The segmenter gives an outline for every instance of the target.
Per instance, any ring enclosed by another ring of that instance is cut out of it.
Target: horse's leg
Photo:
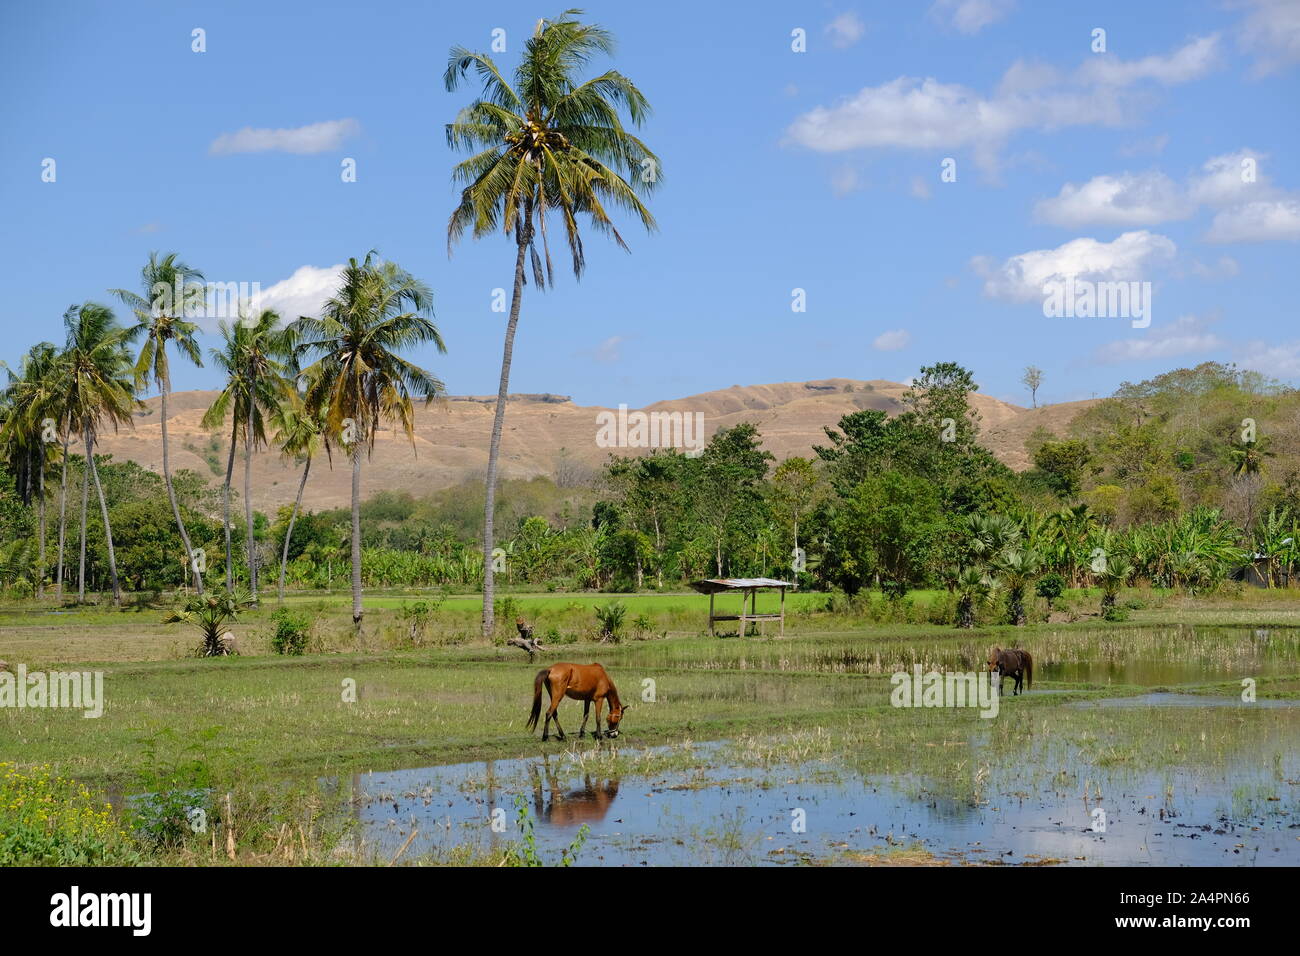
[[[544,728],[542,738],[543,742],[549,740],[549,726],[555,714],[557,703],[556,691],[548,677],[546,684],[548,693],[548,708],[545,717]]]
[[[584,700],[584,714],[582,723],[578,734],[578,738],[581,739],[585,736],[585,728],[588,722],[591,703],[591,700]]]
[[[604,702],[604,697],[595,697],[595,736],[598,741],[601,737],[601,713]]]
[[[563,678],[556,686],[552,688],[552,701],[550,709],[550,717],[554,722],[557,729],[557,738],[562,741],[566,739],[566,735],[563,731],[558,719],[558,707],[565,697],[568,687],[569,682],[567,678]]]

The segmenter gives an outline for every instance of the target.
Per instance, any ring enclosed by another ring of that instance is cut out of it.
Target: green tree
[[[58,350],[52,343],[42,342],[28,350],[16,375],[6,368],[9,380],[0,398],[0,452],[15,480],[15,488],[25,504],[36,498],[39,517],[35,591],[38,599],[43,598],[47,564],[46,554],[47,500],[45,481],[52,460],[58,457],[59,447],[51,440],[47,422],[57,423],[59,415]]]
[[[1078,440],[1044,442],[1033,455],[1034,464],[1045,477],[1049,486],[1060,498],[1069,499],[1076,497],[1080,491],[1085,471],[1091,460],[1091,452],[1086,442]]]
[[[698,459],[694,459],[690,483],[691,503],[697,519],[706,530],[712,545],[716,574],[722,576],[728,540],[748,518],[752,518],[761,500],[760,485],[774,456],[761,448],[759,432],[752,423],[742,423],[730,429],[722,429],[715,434]]]
[[[226,376],[226,385],[205,413],[202,422],[206,428],[220,428],[230,418],[230,445],[223,486],[223,518],[225,545],[225,575],[227,592],[234,589],[234,564],[231,523],[231,488],[236,450],[242,435],[245,453],[244,497],[245,501],[245,534],[251,598],[256,603],[256,559],[251,496],[251,457],[256,446],[267,444],[267,421],[280,405],[289,387],[287,379],[294,342],[293,333],[279,327],[279,315],[272,310],[264,310],[253,318],[243,318],[233,323],[222,321],[217,328],[223,342],[220,347],[210,349],[211,358]]]
[[[290,544],[313,459],[324,444],[325,409],[310,411],[298,391],[290,389],[272,415],[271,422],[275,430],[275,441],[282,455],[291,460],[302,460],[302,471],[295,498],[284,535],[278,583],[278,603],[283,603]]]
[[[130,333],[120,325],[109,307],[90,302],[69,308],[63,317],[67,334],[57,376],[63,399],[67,431],[80,433],[84,444],[86,468],[83,473],[78,601],[85,601],[86,538],[89,480],[93,478],[100,507],[106,541],[114,603],[120,605],[121,595],[109,515],[94,455],[95,438],[100,428],[106,424],[114,428],[131,422],[137,404],[128,351]]]
[[[800,522],[824,503],[828,496],[828,487],[810,459],[799,457],[791,457],[782,462],[774,471],[771,481],[771,495],[776,515],[790,531],[795,549],[800,547],[799,540]]]
[[[628,211],[650,231],[656,224],[638,194],[650,192],[663,177],[658,158],[622,125],[621,110],[639,127],[650,110],[646,99],[627,77],[612,69],[584,81],[577,74],[596,54],[612,54],[615,40],[605,28],[580,22],[574,9],[555,19],[542,19],[526,43],[511,85],[489,55],[453,47],[443,79],[449,92],[457,90],[472,70],[482,85],[480,95],[446,127],[449,146],[473,153],[453,169],[453,181],[466,184],[448,225],[449,248],[469,230],[476,239],[501,231],[517,244],[513,291],[506,329],[498,395],[489,449],[483,531],[484,570],[483,635],[490,639],[493,633],[493,528],[497,473],[512,356],[527,266],[530,260],[534,283],[540,289],[554,280],[545,215],[553,211],[561,221],[575,276],[580,278],[585,261],[578,218],[586,216],[595,230],[610,235],[621,248],[628,249],[606,207]]]
[[[306,386],[304,401],[308,411],[323,413],[327,441],[340,443],[347,451],[352,465],[351,506],[351,567],[354,626],[359,630],[363,619],[360,520],[362,457],[372,452],[377,429],[384,420],[400,427],[414,446],[413,395],[429,403],[444,390],[441,380],[399,355],[401,351],[432,343],[440,353],[447,351],[442,336],[432,320],[432,293],[429,287],[391,261],[381,260],[372,250],[361,263],[352,258],[343,270],[339,287],[323,307],[321,317],[302,317],[292,325],[296,356],[316,359],[301,374]]]
[[[141,386],[151,378],[159,389],[162,463],[169,503],[194,580],[196,590],[201,594],[203,590],[201,563],[193,560],[194,551],[183,521],[173,485],[169,453],[169,415],[168,404],[171,385],[167,346],[172,343],[178,352],[196,365],[202,366],[201,351],[195,339],[197,326],[183,317],[204,304],[203,274],[178,260],[176,252],[160,257],[152,251],[141,273],[141,285],[144,295],[122,289],[110,290],[134,313],[137,323],[131,331],[132,336],[143,334],[144,340],[135,365],[136,385]]]
[[[931,484],[920,478],[892,470],[864,480],[844,502],[834,520],[833,549],[840,557],[839,582],[851,593],[873,578],[878,580],[882,593],[891,598],[900,598],[910,589],[923,583],[927,569],[943,528],[943,517],[938,494]]]

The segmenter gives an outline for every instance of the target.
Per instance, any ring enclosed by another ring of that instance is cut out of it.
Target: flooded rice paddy
[[[440,859],[467,845],[487,854],[522,839],[521,817],[532,827],[539,857],[556,863],[576,841],[575,865],[784,865],[888,861],[891,855],[922,847],[933,860],[958,865],[1189,865],[1263,866],[1300,864],[1300,709],[1296,689],[1300,650],[1295,630],[1158,628],[1121,630],[1083,647],[1036,637],[1036,689],[1020,698],[1003,698],[1000,715],[988,721],[963,712],[882,708],[884,681],[848,678],[820,688],[839,706],[868,708],[849,730],[802,727],[785,734],[637,748],[633,719],[623,740],[540,744],[544,756],[360,774],[336,782],[352,798],[358,847],[380,858]],[[858,655],[846,648],[794,651],[772,645],[745,648],[713,686],[689,683],[693,702],[762,702],[807,691],[800,682],[769,682],[743,672],[757,666],[863,675],[888,673],[880,652]],[[914,653],[913,662],[952,667],[983,652],[973,648],[936,662]],[[1259,699],[1244,701],[1238,685],[1247,676],[1260,682]],[[895,666],[907,655],[884,654]]]

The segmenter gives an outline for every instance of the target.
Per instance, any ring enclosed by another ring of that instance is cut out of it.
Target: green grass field
[[[162,623],[163,609],[97,607],[55,612],[28,604],[0,607],[0,656],[12,667],[103,671],[106,705],[99,720],[72,710],[0,709],[0,760],[24,766],[43,765],[109,793],[137,793],[166,768],[196,762],[219,788],[303,786],[322,776],[555,752],[567,745],[545,744],[524,728],[537,667],[556,660],[601,661],[630,704],[616,758],[601,752],[626,772],[653,760],[708,761],[696,752],[650,758],[647,747],[724,739],[737,760],[823,759],[857,772],[926,772],[944,787],[966,793],[974,783],[970,764],[951,760],[956,742],[986,730],[1009,747],[1016,733],[1051,733],[1113,761],[1156,767],[1200,753],[1232,754],[1263,733],[1300,738],[1300,707],[1209,715],[1194,727],[1179,713],[1068,708],[1073,701],[1142,693],[1168,686],[1207,696],[1234,697],[1243,674],[1256,676],[1260,698],[1300,698],[1300,629],[1300,593],[1195,600],[1165,595],[1129,595],[1130,620],[1115,624],[1084,616],[1093,596],[1077,593],[1064,602],[1080,619],[966,631],[923,620],[930,595],[914,595],[916,623],[873,621],[881,608],[826,610],[826,595],[802,594],[788,598],[786,636],[707,637],[707,598],[697,595],[511,595],[522,615],[562,638],[534,663],[502,641],[514,630],[504,625],[491,644],[477,636],[478,604],[469,596],[444,599],[426,632],[413,639],[400,609],[421,595],[368,595],[364,635],[352,634],[347,595],[294,595],[290,604],[313,620],[312,652],[296,658],[268,653],[273,598],[234,625],[241,653],[230,658],[196,658],[197,631]],[[1005,700],[993,730],[972,711],[903,711],[889,705],[890,674],[912,668],[977,671],[994,644],[1032,648],[1038,671],[1033,688],[1051,692]],[[626,604],[628,635],[617,645],[595,643],[591,607],[611,600]],[[559,710],[566,732],[577,732],[582,707],[569,701]]]

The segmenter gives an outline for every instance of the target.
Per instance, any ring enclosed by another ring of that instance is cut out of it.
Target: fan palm
[[[954,585],[958,598],[958,627],[968,629],[974,626],[976,604],[987,598],[993,589],[988,576],[977,568],[968,567],[960,570],[955,577]]]
[[[176,498],[170,466],[168,427],[168,404],[171,386],[167,344],[173,344],[178,352],[197,366],[202,366],[201,351],[195,339],[197,326],[183,317],[204,302],[203,274],[178,260],[177,253],[169,253],[161,258],[152,251],[148,261],[141,271],[141,285],[144,295],[122,289],[110,290],[134,312],[137,323],[132,332],[145,335],[135,366],[137,385],[143,387],[151,377],[159,390],[162,466],[169,501],[197,592],[203,594],[202,563],[194,559],[194,551]]]
[[[1020,626],[1026,623],[1024,600],[1025,590],[1041,569],[1041,559],[1034,550],[1010,547],[996,555],[990,563],[1006,587],[1008,594],[1008,615],[1012,624]]]
[[[206,595],[191,595],[183,603],[164,619],[163,623],[188,623],[198,628],[203,635],[202,656],[223,656],[232,652],[232,646],[225,638],[228,625],[235,623],[241,611],[252,606],[253,602],[249,594],[241,590],[229,591],[219,588]]]
[[[527,263],[539,288],[554,281],[545,214],[553,211],[561,221],[575,276],[580,278],[585,262],[578,219],[587,215],[593,228],[628,248],[605,207],[624,210],[652,231],[656,222],[637,194],[650,192],[662,179],[658,158],[622,125],[621,111],[638,127],[649,113],[648,101],[629,79],[613,69],[581,82],[578,73],[596,55],[613,53],[613,36],[604,28],[577,20],[578,10],[568,10],[555,20],[540,20],[509,83],[489,55],[453,47],[443,79],[449,92],[457,89],[472,70],[482,84],[480,95],[445,128],[449,145],[472,153],[453,169],[453,181],[466,184],[448,225],[449,250],[469,229],[476,239],[500,231],[516,243],[513,295],[506,328],[498,394],[489,449],[483,536],[484,568],[483,633],[490,638],[493,630],[493,528],[497,472],[511,364]]]
[[[1135,570],[1130,560],[1122,555],[1113,555],[1108,557],[1101,571],[1096,573],[1103,592],[1101,611],[1103,617],[1110,617],[1114,612],[1118,595],[1133,575]]]
[[[295,357],[316,358],[302,373],[306,386],[304,401],[308,411],[323,414],[326,440],[339,442],[347,449],[352,465],[351,508],[351,576],[354,624],[359,632],[363,615],[362,598],[360,512],[362,456],[372,453],[377,430],[385,420],[400,427],[414,446],[413,395],[430,402],[445,390],[441,380],[400,356],[399,351],[430,343],[440,352],[446,351],[442,336],[432,321],[432,290],[394,263],[383,260],[372,250],[361,263],[352,258],[342,272],[339,288],[323,306],[320,317],[302,317],[289,329],[295,343]]]
[[[94,456],[95,435],[104,423],[116,429],[119,425],[130,423],[133,411],[138,407],[128,348],[132,332],[119,325],[112,311],[104,305],[88,302],[68,309],[63,318],[67,335],[56,378],[63,395],[64,416],[67,432],[77,431],[83,439],[85,456],[83,475],[78,600],[84,602],[85,584],[88,479],[93,479],[100,507],[105,535],[114,604],[120,604],[121,598],[109,514]]]

